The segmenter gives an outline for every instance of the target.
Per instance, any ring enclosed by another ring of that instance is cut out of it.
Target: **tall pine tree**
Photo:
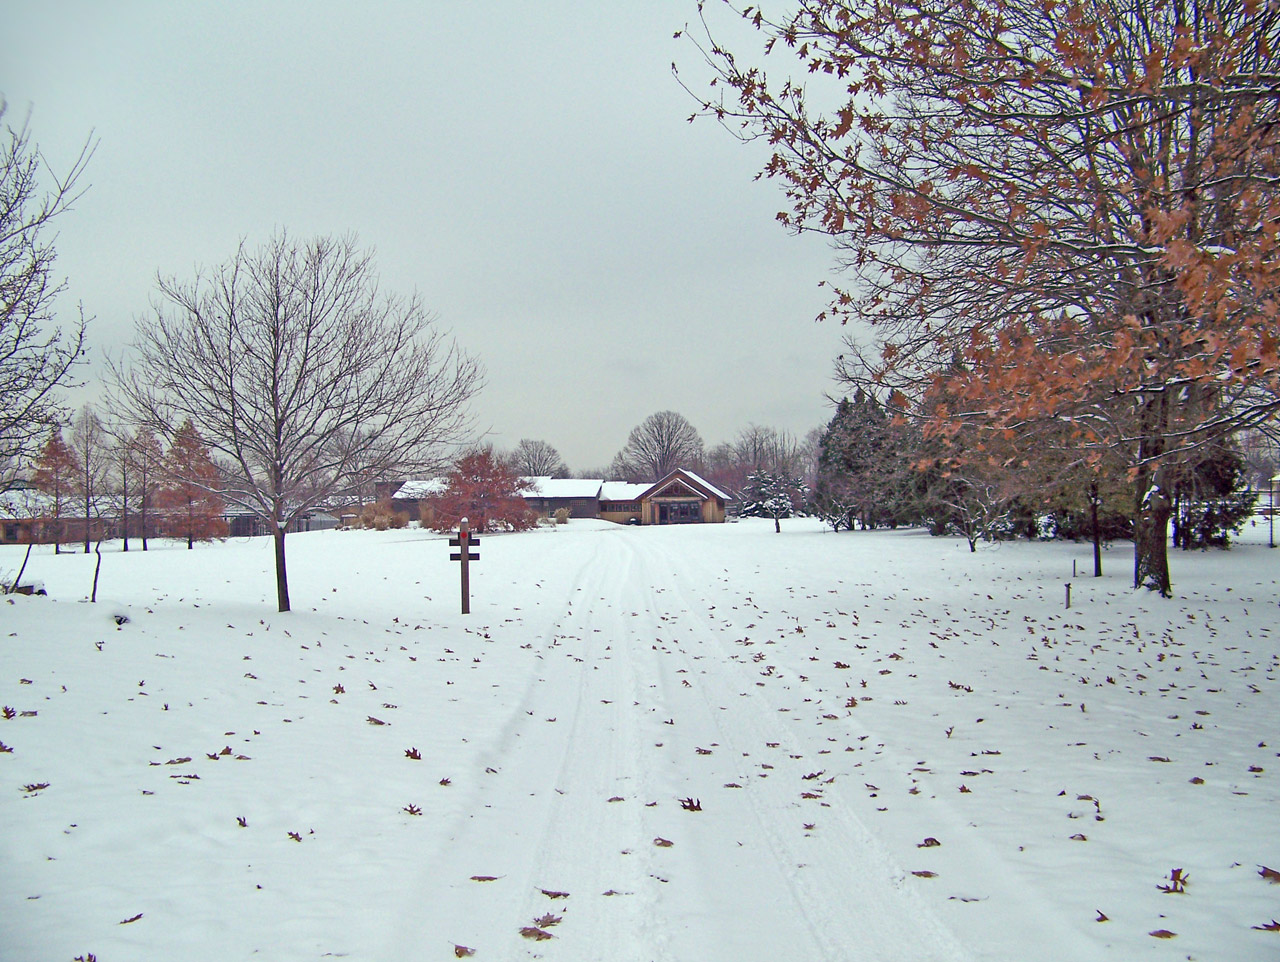
[[[852,401],[846,398],[841,401],[820,442],[819,465],[813,500],[816,513],[837,530],[843,527],[850,530],[858,523],[863,529],[895,525],[902,520],[902,488],[910,466],[902,431],[895,428],[886,412],[873,396],[859,389]]]

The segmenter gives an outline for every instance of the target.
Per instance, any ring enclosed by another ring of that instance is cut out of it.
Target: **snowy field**
[[[7,960],[424,960],[436,959],[661,960],[1276,960],[1280,959],[1280,798],[1280,559],[1260,524],[1231,552],[1173,553],[1174,601],[1130,590],[1131,548],[1117,544],[1094,580],[1088,545],[1016,544],[980,548],[914,531],[833,534],[803,520],[668,528],[617,527],[595,521],[482,540],[472,574],[473,614],[459,615],[458,571],[441,537],[424,532],[330,532],[289,536],[293,614],[276,614],[268,539],[105,553],[97,605],[87,603],[94,558],[39,550],[27,570],[50,594],[0,601],[0,958]],[[0,547],[0,571],[15,572],[21,550]],[[1071,609],[1063,607],[1075,561]]]

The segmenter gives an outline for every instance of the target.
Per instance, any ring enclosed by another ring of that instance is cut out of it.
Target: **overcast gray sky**
[[[69,319],[78,300],[92,317],[93,378],[103,352],[122,348],[153,297],[156,272],[184,278],[229,258],[242,238],[256,245],[281,226],[297,237],[353,232],[375,250],[384,288],[419,292],[441,322],[487,368],[487,386],[475,404],[477,417],[501,448],[528,436],[551,442],[574,470],[605,465],[644,416],[668,408],[685,414],[711,446],[752,422],[803,434],[831,416],[824,398],[842,330],[814,322],[834,255],[820,239],[790,236],[773,222],[784,201],[775,184],[754,181],[764,148],[743,147],[711,122],[686,123],[695,105],[670,75],[675,60],[688,81],[703,76],[695,50],[672,34],[697,16],[695,0],[490,2],[43,2],[10,5],[0,35],[0,90],[9,106],[4,122],[17,127],[29,113],[32,138],[55,167],[69,165],[86,136],[98,140],[83,200],[57,223],[58,270],[69,282],[60,309]]]

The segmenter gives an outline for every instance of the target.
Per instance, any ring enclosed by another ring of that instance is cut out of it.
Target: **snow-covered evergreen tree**
[[[741,512],[743,516],[772,518],[775,522],[775,531],[780,533],[780,519],[797,514],[797,507],[804,501],[805,485],[801,479],[768,471],[757,471],[748,476],[744,491]]]

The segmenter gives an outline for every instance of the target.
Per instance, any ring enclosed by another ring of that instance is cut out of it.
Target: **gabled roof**
[[[603,481],[599,479],[559,479],[546,476],[537,476],[521,478],[532,486],[521,493],[526,498],[591,499],[600,497]]]
[[[680,481],[701,497],[714,497],[724,501],[732,500],[729,496],[713,485],[693,472],[683,469],[675,469],[659,481],[645,489],[640,497],[655,496],[669,484],[674,481]]]
[[[681,470],[684,475],[705,489],[713,495],[727,501],[733,500],[731,496],[718,488],[699,475],[691,471]]]

